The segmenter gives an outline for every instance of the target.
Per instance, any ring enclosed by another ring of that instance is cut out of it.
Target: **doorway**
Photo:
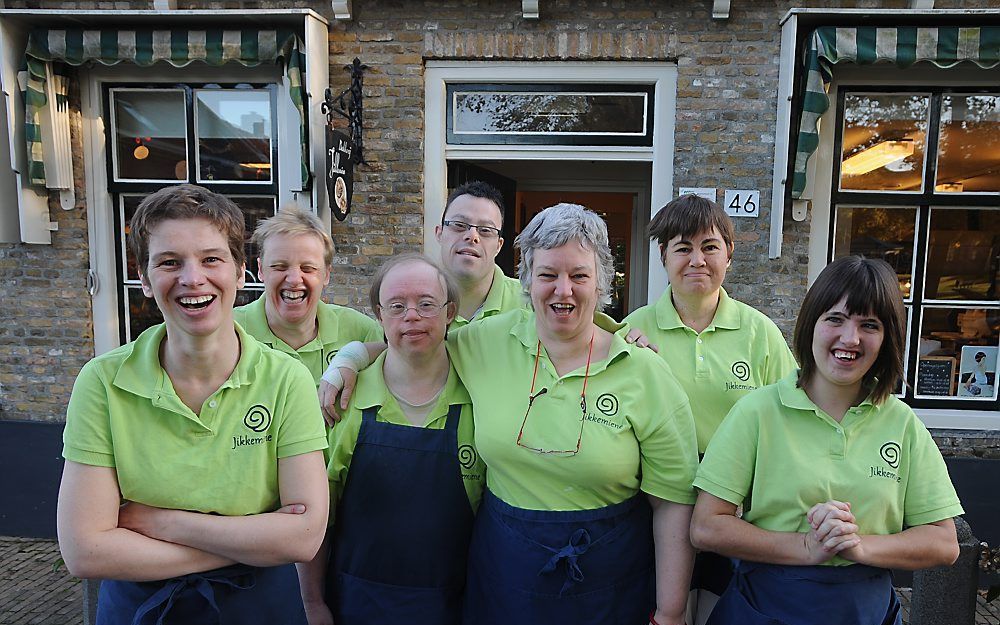
[[[580,204],[598,213],[606,221],[615,268],[610,304],[605,312],[617,320],[646,303],[647,285],[647,249],[644,226],[649,222],[651,164],[640,162],[559,161],[506,160],[502,161],[477,160],[448,160],[448,192],[467,181],[481,180],[499,188],[505,202],[502,235],[506,242],[496,262],[508,276],[515,276],[518,259],[513,243],[516,236],[532,217],[545,208],[561,202]]]

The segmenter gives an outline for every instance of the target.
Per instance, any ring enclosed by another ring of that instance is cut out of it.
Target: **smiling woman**
[[[151,613],[160,621],[194,623],[226,621],[306,624],[294,569],[288,563],[311,558],[319,547],[328,507],[322,452],[326,445],[319,407],[308,373],[297,363],[257,342],[233,323],[232,305],[243,278],[244,217],[232,202],[199,186],[183,185],[162,189],[144,199],[132,220],[131,241],[145,295],[154,299],[166,321],[143,332],[135,341],[87,362],[76,381],[67,412],[63,454],[66,460],[58,503],[58,534],[63,557],[74,576],[102,578],[96,623],[107,625],[137,621]]]

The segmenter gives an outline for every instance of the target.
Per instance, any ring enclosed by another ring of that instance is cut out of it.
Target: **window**
[[[901,396],[914,407],[992,410],[999,406],[997,376],[1000,341],[1000,101],[999,92],[939,88],[885,91],[844,89],[839,93],[836,153],[841,157],[834,167],[833,214],[829,253],[832,258],[855,254],[884,259],[895,269],[907,310],[908,326],[905,387],[898,389]]]
[[[257,276],[257,251],[250,245],[249,238],[258,221],[275,214],[278,191],[277,173],[271,164],[277,162],[276,86],[272,84],[174,85],[160,87],[110,86],[105,89],[105,108],[109,113],[108,141],[109,147],[108,178],[115,209],[115,232],[119,303],[120,337],[123,342],[131,341],[143,330],[163,320],[154,302],[143,295],[135,259],[128,249],[126,240],[131,218],[144,196],[160,188],[181,182],[191,182],[207,187],[232,199],[243,210],[247,231],[246,287],[238,292],[236,305],[247,304],[260,296],[264,287]]]

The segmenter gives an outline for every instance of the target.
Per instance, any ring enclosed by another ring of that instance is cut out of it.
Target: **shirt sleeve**
[[[354,406],[353,401],[346,414],[330,431],[329,435],[330,457],[327,468],[330,494],[330,515],[329,526],[333,525],[339,501],[343,493],[361,424],[362,416],[361,411]]]
[[[280,417],[276,448],[278,459],[326,449],[327,445],[326,434],[315,384],[311,375],[304,365],[288,356],[287,361],[287,374],[283,381],[285,386],[280,415],[274,415],[276,419]],[[268,380],[260,380],[256,383],[268,384]]]
[[[744,412],[741,408],[741,402],[737,402],[723,421],[710,441],[698,470],[694,483],[694,487],[736,505],[741,504],[749,493],[752,486],[759,438],[759,422],[755,415]]]
[[[668,369],[655,353],[648,364],[651,379],[646,381],[644,388],[651,392],[648,418],[632,424],[639,444],[641,474],[640,489],[648,494],[681,504],[693,504],[696,497],[692,484],[697,466],[697,443],[694,421],[690,405],[685,394]],[[658,412],[654,407],[661,407],[664,411]]]
[[[917,418],[913,416],[913,436],[909,437],[911,441],[909,452],[909,471],[904,498],[903,523],[905,528],[932,523],[963,514],[964,512],[947,470],[943,457],[929,432]]]
[[[89,465],[115,468],[114,447],[110,424],[110,413],[107,388],[109,384],[102,378],[100,368],[93,360],[84,365],[74,384],[67,411],[66,423],[63,434],[63,457],[71,461]]]

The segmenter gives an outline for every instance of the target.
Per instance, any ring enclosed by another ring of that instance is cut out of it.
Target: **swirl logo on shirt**
[[[478,459],[477,453],[474,447],[466,444],[458,446],[458,459],[462,467],[470,471],[475,465]]]
[[[736,361],[732,366],[731,370],[734,376],[735,376],[740,380],[745,382],[749,380],[751,371],[748,363],[744,361]]]
[[[881,457],[891,468],[896,469],[899,465],[901,447],[898,443],[891,441],[882,445],[879,452]]]
[[[597,398],[596,405],[597,409],[606,416],[613,416],[617,414],[619,409],[619,400],[612,394],[608,393],[604,393]]]
[[[338,350],[332,350],[326,354],[325,359],[326,365],[329,366],[329,365],[336,354]]]
[[[271,414],[265,406],[257,404],[251,407],[244,418],[244,425],[249,429],[254,432],[260,433],[265,431],[269,428],[272,419]]]

